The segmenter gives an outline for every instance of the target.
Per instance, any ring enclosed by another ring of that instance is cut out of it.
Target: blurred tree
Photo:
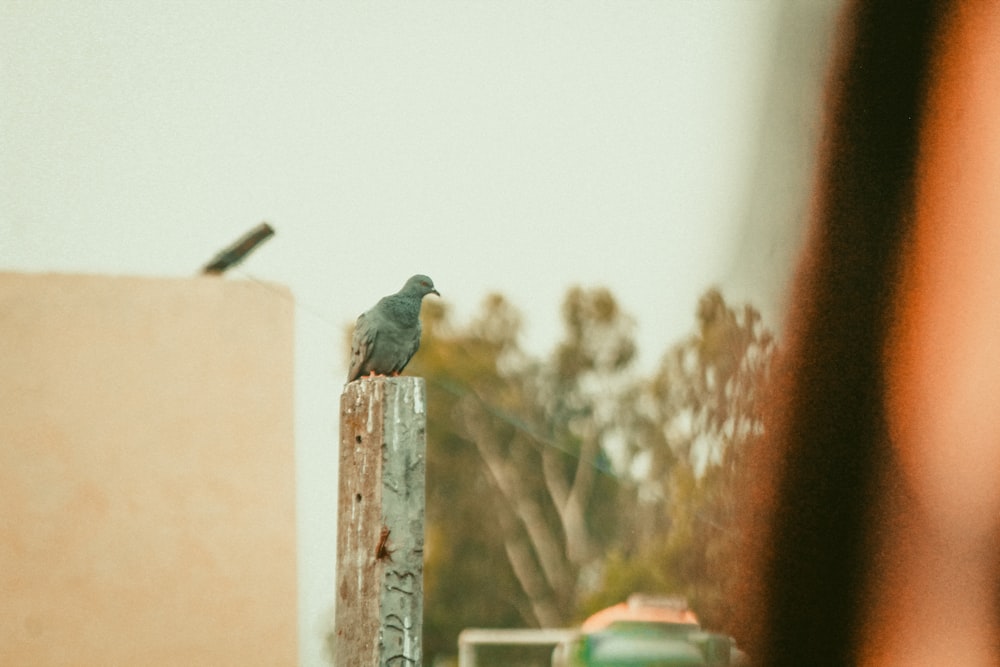
[[[634,355],[633,324],[607,290],[570,290],[562,309],[566,335],[549,360],[527,358],[517,343],[521,318],[501,296],[490,296],[468,327],[455,328],[441,304],[425,304],[423,344],[409,371],[427,378],[431,406],[428,428],[428,534],[426,554],[425,646],[429,656],[438,650],[453,651],[457,631],[470,625],[555,627],[573,621],[580,594],[596,586],[604,552],[617,535],[617,518],[634,494],[616,478],[611,459],[623,437],[618,388],[627,386],[629,365]]]
[[[731,620],[731,591],[739,555],[735,521],[735,497],[748,444],[763,433],[760,402],[775,350],[775,340],[751,305],[738,310],[727,305],[718,289],[712,288],[703,295],[697,308],[697,332],[668,350],[652,380],[634,390],[633,401],[642,406],[632,469],[638,491],[633,540],[607,560],[603,590],[583,605],[588,612],[622,599],[635,590],[685,595],[706,625],[724,630]]]
[[[455,652],[458,632],[465,627],[523,627],[525,601],[509,565],[500,533],[495,527],[496,515],[490,495],[486,492],[491,482],[477,449],[466,437],[464,422],[468,402],[491,401],[499,412],[514,399],[504,371],[520,363],[521,353],[517,343],[519,316],[501,297],[490,297],[475,320],[461,330],[453,325],[444,306],[438,302],[425,302],[423,310],[424,333],[420,351],[407,372],[425,377],[428,385],[427,533],[425,547],[425,590],[424,649],[426,658]]]
[[[775,344],[754,308],[732,309],[714,288],[699,300],[696,332],[667,351],[653,378],[639,379],[630,368],[635,355],[634,324],[606,289],[570,289],[561,310],[565,334],[550,356],[542,360],[526,355],[519,344],[521,320],[517,310],[501,296],[491,295],[468,323],[458,327],[440,301],[424,303],[424,342],[407,372],[425,377],[429,391],[424,643],[425,658],[454,654],[458,632],[465,627],[552,627],[572,624],[596,609],[618,602],[634,592],[684,594],[707,624],[724,630],[728,615],[726,589],[737,553],[733,523],[733,493],[747,440],[762,432],[757,402]]]

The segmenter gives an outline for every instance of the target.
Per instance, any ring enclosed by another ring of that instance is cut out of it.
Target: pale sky
[[[729,281],[741,247],[741,227],[759,157],[769,66],[778,40],[779,0],[353,3],[212,0],[161,2],[0,1],[0,270],[191,276],[219,249],[264,219],[278,232],[229,279],[254,278],[290,286],[297,301],[297,464],[299,472],[300,632],[303,665],[321,665],[319,641],[334,598],[337,413],[345,366],[341,348],[343,326],[414,273],[428,273],[461,319],[469,316],[489,291],[502,291],[525,314],[527,349],[542,355],[557,341],[561,298],[570,285],[608,286],[637,321],[642,365],[649,370],[668,345],[692,330],[697,297],[711,284]]]

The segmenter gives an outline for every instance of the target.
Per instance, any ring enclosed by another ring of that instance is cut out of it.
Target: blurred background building
[[[253,284],[215,279],[161,279],[0,273],[0,527],[0,665],[295,665],[298,659],[293,386],[293,317],[291,299],[276,299]]]

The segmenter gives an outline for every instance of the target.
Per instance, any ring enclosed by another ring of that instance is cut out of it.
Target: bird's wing
[[[373,345],[377,335],[377,330],[367,319],[365,313],[358,317],[352,337],[350,370],[348,376],[348,382],[354,381],[360,376],[363,365],[370,358]]]
[[[399,365],[395,370],[400,374],[418,350],[420,344],[421,334],[421,328],[418,322],[415,333],[409,346],[401,350],[402,352]]]

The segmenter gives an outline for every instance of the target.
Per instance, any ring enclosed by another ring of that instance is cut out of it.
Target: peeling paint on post
[[[423,379],[415,377],[363,378],[347,385],[341,397],[340,446],[335,664],[339,667],[404,666],[422,664],[422,582],[425,500],[425,385]]]

